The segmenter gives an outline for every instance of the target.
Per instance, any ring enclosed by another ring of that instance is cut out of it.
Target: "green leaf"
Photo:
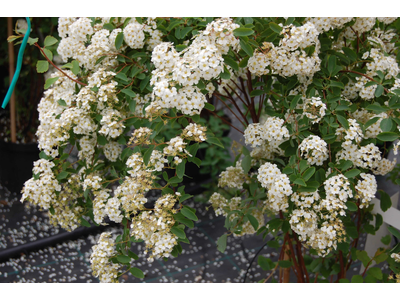
[[[348,201],[347,200],[346,205],[348,210],[351,211],[357,211],[358,209],[358,207],[354,202]]]
[[[215,109],[214,105],[213,105],[209,103],[205,103],[205,104],[204,108],[211,111],[214,111]]]
[[[103,28],[108,30],[111,31],[115,29],[115,26],[113,24],[109,23],[105,23],[103,26]]]
[[[179,45],[175,45],[177,46],[175,47],[178,52],[180,52],[188,47],[186,46],[188,45],[180,44]]]
[[[134,98],[136,95],[137,94],[130,89],[122,89],[121,92],[129,96],[130,97]]]
[[[392,122],[391,118],[386,118],[382,120],[380,124],[380,128],[381,128],[383,132],[389,132],[391,129],[393,124],[393,120]]]
[[[357,55],[352,49],[345,47],[342,48],[343,51],[349,59],[353,62],[357,60]]]
[[[44,46],[46,47],[51,46],[57,43],[58,41],[57,39],[51,36],[46,36],[45,40],[44,41]]]
[[[43,73],[47,72],[48,68],[49,68],[49,64],[47,60],[38,60],[36,65],[36,69],[38,73]]]
[[[43,48],[44,56],[42,52],[42,54],[45,58],[46,56],[51,62],[53,59],[53,55],[52,51],[51,51],[48,49]]]
[[[378,103],[376,101],[376,103],[368,105],[366,108],[367,110],[371,110],[375,112],[376,113],[386,112],[389,109],[384,107],[383,107]]]
[[[194,226],[194,225],[193,221],[190,220],[186,218],[183,214],[179,213],[178,213],[174,215],[174,219],[179,222],[185,225],[190,228],[193,228]]]
[[[375,262],[378,264],[382,262],[386,261],[386,260],[388,257],[388,255],[384,253],[381,253],[381,254],[375,257],[374,258]]]
[[[391,132],[383,132],[377,135],[377,139],[378,139],[385,142],[389,141],[392,142],[398,139],[399,135],[397,133]]]
[[[246,57],[245,57],[240,61],[239,66],[240,68],[244,68],[247,67],[248,62],[249,58],[247,55]]]
[[[134,276],[138,278],[144,278],[144,274],[140,269],[136,267],[133,267],[129,269],[130,273]]]
[[[282,27],[281,27],[277,24],[273,22],[271,22],[270,21],[269,26],[271,29],[272,30],[277,33],[280,34],[282,31]]]
[[[381,269],[377,267],[372,267],[368,269],[367,273],[376,278],[379,280],[382,280],[383,279],[383,275]]]
[[[198,221],[198,219],[194,212],[187,207],[183,207],[181,211],[182,214],[189,219],[194,221]]]
[[[316,170],[315,167],[312,167],[308,169],[303,173],[302,177],[306,183],[311,177],[312,177]]]
[[[400,240],[400,232],[393,227],[392,226],[388,226],[388,228],[389,232],[399,240]]]
[[[366,251],[362,250],[363,251],[358,250],[356,251],[357,259],[360,260],[363,264],[365,268],[369,263],[371,260],[371,259],[368,255]]]
[[[238,37],[244,36],[248,36],[253,34],[254,32],[253,30],[245,27],[239,27],[241,28],[236,28],[233,32],[234,35]]]
[[[149,147],[145,152],[143,156],[143,161],[146,166],[148,165],[151,155],[155,146],[156,145],[149,145]]]
[[[132,99],[132,100],[129,101],[129,108],[132,113],[135,113],[136,109],[136,101]]]
[[[177,227],[172,227],[171,230],[171,232],[179,238],[184,239],[186,238],[186,234],[185,234],[184,230],[181,229]]]
[[[229,56],[224,56],[224,62],[231,67],[232,67],[233,70],[238,71],[239,71],[239,66],[237,62]]]
[[[81,225],[85,226],[86,227],[91,227],[90,223],[88,221],[81,217],[80,220]]]
[[[258,258],[258,264],[264,271],[268,271],[274,268],[275,265],[270,258],[267,258],[261,255]]]
[[[245,174],[247,174],[249,171],[251,167],[251,158],[248,154],[248,156],[245,156],[242,161],[241,165],[243,169]]]
[[[208,136],[206,140],[208,143],[217,145],[218,146],[223,149],[225,149],[223,145],[220,140],[216,137]]]
[[[76,75],[80,73],[80,71],[79,62],[76,60],[75,60],[71,62],[72,64],[72,66],[71,71],[74,72],[72,73]]]
[[[185,38],[186,35],[191,31],[192,31],[193,27],[185,27],[181,29],[180,37],[181,39]]]
[[[183,178],[183,177],[185,170],[186,161],[184,160],[180,163],[179,163],[176,169],[178,179],[179,178]]]
[[[114,77],[120,79],[124,81],[129,82],[129,80],[125,73],[119,72],[121,73],[119,73]]]
[[[351,278],[351,283],[363,283],[363,276],[359,275],[353,275],[352,280]]]
[[[253,50],[252,48],[248,43],[241,39],[240,42],[240,46],[246,53],[247,54],[251,57],[253,56]]]
[[[263,89],[259,90],[261,89],[255,89],[254,91],[253,89],[250,93],[250,96],[253,97],[261,95],[266,93]]]
[[[278,261],[279,266],[283,268],[289,268],[293,265],[292,261],[286,260],[280,260],[282,261]]]
[[[169,184],[173,184],[182,182],[183,179],[176,176],[173,177],[168,180],[168,182]]]
[[[328,69],[327,67],[329,74],[333,75],[332,74],[335,69],[336,65],[336,56],[332,55],[331,55],[328,60]]]
[[[386,245],[389,245],[391,242],[391,236],[389,235],[387,235],[381,238],[381,242]]]
[[[55,77],[53,78],[48,78],[45,83],[44,88],[45,89],[47,89],[54,83],[59,79],[59,77]]]
[[[375,97],[377,97],[377,98],[381,96],[382,95],[384,91],[384,87],[382,85],[378,85],[375,91]]]
[[[61,180],[67,178],[69,174],[67,171],[63,171],[59,173],[56,178],[58,179],[56,180]]]
[[[302,178],[299,178],[295,179],[293,183],[296,184],[303,186],[307,186],[305,182]]]
[[[115,41],[115,47],[117,50],[121,48],[124,38],[123,32],[121,32],[117,34]]]
[[[357,176],[362,172],[358,169],[353,169],[351,170],[350,170],[345,173],[344,172],[344,176],[346,176],[348,178],[352,178]]]
[[[138,255],[137,255],[133,252],[129,250],[128,251],[128,256],[133,259],[136,260],[140,259],[139,258]]]
[[[392,207],[392,204],[390,196],[384,191],[382,190],[378,190],[378,192],[380,195],[380,208],[381,208],[383,212],[385,212],[390,208]]]
[[[349,129],[349,125],[348,121],[344,116],[337,114],[336,116],[340,124],[347,130]]]
[[[125,255],[119,255],[116,257],[118,261],[124,264],[130,263],[131,259],[131,258]]]
[[[108,141],[106,137],[102,135],[98,135],[97,137],[97,141],[99,145],[106,145]]]
[[[347,278],[343,278],[339,280],[339,283],[350,283],[350,282]]]
[[[227,242],[227,234],[225,234],[221,236],[217,241],[217,248],[220,252],[224,253],[226,248]]]
[[[295,109],[298,103],[302,96],[300,95],[296,95],[291,102],[290,105],[289,109],[291,110]]]
[[[257,231],[259,226],[259,222],[258,221],[253,215],[249,214],[246,215],[249,221],[253,227],[255,231],[256,230]]]

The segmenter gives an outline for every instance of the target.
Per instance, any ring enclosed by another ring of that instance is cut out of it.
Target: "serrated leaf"
[[[44,88],[45,89],[47,89],[60,78],[58,77],[54,77],[52,78],[48,78],[45,83]],[[63,101],[65,102],[64,99]]]
[[[49,64],[47,60],[38,60],[36,65],[36,69],[38,73],[44,73],[48,71],[49,65]]]
[[[261,255],[258,258],[258,264],[264,271],[268,271],[274,268],[275,265],[270,258],[267,258]]]
[[[217,248],[222,254],[225,251],[227,243],[227,234],[222,235],[219,239],[218,237],[217,244]]]
[[[57,43],[58,41],[57,39],[51,36],[46,36],[45,40],[44,41],[44,46],[46,47],[51,46]]]
[[[53,54],[51,50],[43,48],[44,56],[42,52],[43,57],[47,58],[46,57],[51,61],[53,60]]]
[[[365,268],[369,263],[371,260],[371,259],[368,255],[368,253],[364,250],[360,251],[362,250],[358,250],[356,251],[357,259],[360,260],[363,264]]]
[[[367,273],[376,278],[379,280],[382,280],[383,276],[381,269],[377,267],[372,267],[368,269]]]

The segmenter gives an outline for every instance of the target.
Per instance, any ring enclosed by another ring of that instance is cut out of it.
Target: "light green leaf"
[[[217,241],[217,248],[220,252],[224,253],[226,248],[227,242],[227,234],[225,234],[221,236]]]
[[[238,37],[243,36],[248,36],[253,34],[254,32],[253,30],[245,27],[239,27],[241,28],[237,28],[233,31],[234,35]]]
[[[58,41],[57,39],[51,36],[46,36],[45,40],[44,41],[44,46],[46,47],[51,46],[57,43]]]
[[[117,50],[121,48],[124,38],[123,32],[121,32],[117,34],[115,41],[115,47]]]
[[[44,88],[45,89],[47,89],[60,78],[58,77],[54,77],[52,78],[48,78],[45,83]]]
[[[130,273],[134,276],[138,278],[144,278],[144,274],[140,269],[136,267],[133,267],[129,269]]]
[[[49,65],[48,61],[46,60],[38,60],[36,66],[37,72],[40,73],[44,73],[48,71]]]
[[[198,221],[198,219],[194,212],[192,211],[188,208],[187,207],[183,207],[181,211],[182,214],[189,219],[194,221]]]

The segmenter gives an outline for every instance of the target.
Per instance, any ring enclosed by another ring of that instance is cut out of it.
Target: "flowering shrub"
[[[280,272],[279,280],[287,283],[291,269],[299,282],[326,281],[347,282],[346,273],[354,260],[361,260],[365,267],[365,272],[352,278],[352,282],[399,281],[399,243],[391,250],[389,240],[384,241],[388,247],[379,249],[373,257],[357,248],[361,233],[374,234],[383,223],[381,215],[372,213],[371,200],[377,192],[376,175],[383,175],[392,170],[396,162],[385,158],[392,144],[400,135],[400,93],[399,44],[400,20],[394,18],[81,18],[59,18],[60,39],[57,50],[64,63],[46,83],[47,89],[39,105],[40,125],[37,133],[42,158],[35,163],[33,178],[25,183],[22,200],[28,200],[50,211],[51,221],[70,231],[89,222],[104,224],[110,221],[124,224],[124,233],[115,238],[104,232],[91,257],[94,273],[103,281],[117,281],[125,268],[140,278],[144,274],[130,263],[138,256],[129,250],[132,242],[144,241],[148,260],[177,256],[182,250],[180,243],[188,241],[183,230],[197,220],[194,209],[183,204],[190,197],[181,184],[187,161],[202,166],[196,154],[201,142],[223,146],[200,114],[206,110],[213,113],[215,101],[222,103],[236,118],[241,127],[224,120],[244,136],[244,143],[232,166],[219,174],[218,189],[209,199],[216,214],[225,216],[227,233],[218,240],[218,249],[224,252],[228,235],[271,234],[283,243],[268,243],[281,249],[277,262],[261,256],[257,260],[264,271],[273,270],[267,280],[278,267],[289,271]],[[146,193],[152,190],[161,190],[161,195],[152,209],[146,208]],[[173,138],[166,139],[161,128],[176,124],[180,127]],[[391,205],[389,196],[380,189],[382,211],[386,211]],[[389,262],[391,273],[385,274],[371,263]],[[59,42],[49,38],[43,48],[37,45],[51,62],[46,47]],[[78,149],[78,161],[67,161],[73,148]],[[38,72],[47,71],[48,62],[44,60],[38,63]],[[399,233],[391,227],[392,235],[399,237]]]

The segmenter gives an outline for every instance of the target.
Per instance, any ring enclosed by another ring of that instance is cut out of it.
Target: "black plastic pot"
[[[32,177],[33,162],[39,159],[39,154],[40,152],[36,143],[25,144],[7,143],[0,140],[0,183],[10,191],[19,193],[21,190],[25,181]]]

